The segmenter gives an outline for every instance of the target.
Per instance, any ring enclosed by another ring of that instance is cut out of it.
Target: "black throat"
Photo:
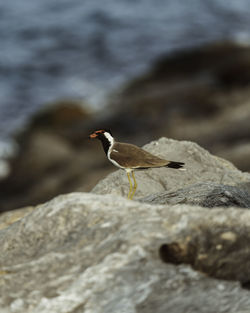
[[[109,141],[104,135],[98,138],[101,140],[103,147],[104,150],[106,154],[106,156],[111,145],[110,141]]]

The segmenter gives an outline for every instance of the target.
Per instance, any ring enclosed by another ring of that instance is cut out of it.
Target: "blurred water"
[[[105,102],[105,96],[113,89],[134,76],[147,69],[157,57],[164,53],[219,39],[237,39],[248,40],[250,35],[250,6],[248,0],[192,0],[186,1],[168,0],[62,0],[13,0],[0,2],[0,37],[1,41],[0,56],[0,140],[7,138],[11,132],[22,125],[28,117],[46,102],[64,98],[77,98],[86,99],[94,107],[101,107]]]

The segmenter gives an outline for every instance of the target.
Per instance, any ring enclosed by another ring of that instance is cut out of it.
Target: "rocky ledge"
[[[146,145],[143,148],[148,151],[166,159],[177,161],[185,162],[185,171],[166,168],[159,168],[140,171],[136,171],[135,174],[138,186],[135,197],[137,199],[161,192],[171,191],[175,191],[185,187],[191,186],[195,184],[208,182],[222,185],[237,186],[241,189],[250,190],[250,174],[240,171],[231,163],[226,160],[213,155],[195,143],[188,141],[179,141],[166,138],[165,137]],[[129,186],[127,176],[122,169],[109,175],[94,187],[93,192],[99,194],[106,194],[127,195]],[[196,193],[196,187],[193,192]]]
[[[249,289],[250,285],[250,214],[248,210],[250,199],[248,188],[250,181],[250,174],[239,171],[231,163],[211,155],[205,150],[192,142],[179,142],[163,138],[144,147],[161,156],[186,162],[186,172],[162,168],[136,172],[138,183],[137,201],[126,200],[128,185],[125,175],[121,170],[111,174],[97,185],[91,193],[73,193],[57,197],[47,203],[23,210],[19,220],[15,211],[4,213],[0,218],[1,229],[0,234],[0,312],[33,313],[78,313],[82,312],[97,313],[168,312],[172,313],[187,312],[207,313],[222,312],[248,312],[250,305]],[[11,224],[11,213],[15,222]]]

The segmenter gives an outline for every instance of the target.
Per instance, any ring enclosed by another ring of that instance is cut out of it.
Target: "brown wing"
[[[120,164],[124,167],[129,168],[142,168],[159,167],[166,166],[170,161],[165,160],[153,155],[150,153],[136,146],[131,144],[122,143],[116,142],[113,147],[113,150],[110,155],[111,158]]]

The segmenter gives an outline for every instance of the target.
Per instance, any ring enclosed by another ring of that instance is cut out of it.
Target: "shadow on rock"
[[[202,183],[198,183],[178,190],[174,192],[165,192],[153,195],[140,199],[140,201],[152,204],[180,204],[180,203],[193,205],[197,205],[210,208],[217,207],[235,207],[250,208],[250,193],[245,189],[244,189],[244,185],[239,186],[232,186],[209,182]],[[245,188],[247,188],[248,188],[247,183]]]
[[[160,257],[164,262],[176,264],[190,264],[194,269],[207,274],[208,275],[215,278],[240,281],[246,289],[250,279],[250,250],[249,246],[250,234],[249,230],[239,225],[232,225],[229,227],[222,227],[218,225],[209,225],[201,224],[191,230],[188,235],[177,239],[178,241],[173,242],[162,245],[159,250]]]

